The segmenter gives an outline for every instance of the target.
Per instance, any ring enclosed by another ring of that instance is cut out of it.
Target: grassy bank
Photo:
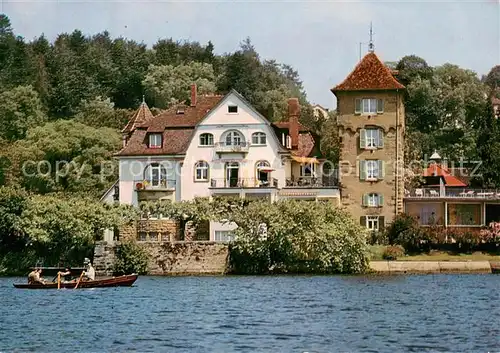
[[[492,254],[480,252],[474,252],[470,254],[466,253],[460,253],[440,251],[431,251],[430,253],[426,253],[411,255],[397,256],[397,261],[500,261],[500,254]],[[376,261],[383,260],[383,254],[387,246],[381,245],[371,245],[369,248],[369,260]]]

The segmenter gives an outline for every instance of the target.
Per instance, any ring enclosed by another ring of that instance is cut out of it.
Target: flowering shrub
[[[393,245],[395,246],[390,246],[386,247],[382,255],[382,258],[386,260],[397,260],[398,257],[400,257],[404,256],[405,252],[405,250],[402,246],[398,245]]]

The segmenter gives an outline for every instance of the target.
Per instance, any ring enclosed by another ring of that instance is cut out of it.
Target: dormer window
[[[228,113],[233,114],[237,114],[238,112],[238,106],[234,105],[228,105]]]
[[[149,135],[149,148],[161,148],[162,146],[162,134],[156,133]]]

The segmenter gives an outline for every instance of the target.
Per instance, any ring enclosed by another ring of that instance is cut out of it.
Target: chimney
[[[192,85],[191,83],[191,98],[190,102],[191,107],[195,107],[197,103],[197,85],[193,83]]]
[[[289,132],[291,139],[291,145],[292,149],[297,149],[299,142],[299,130],[298,121],[300,114],[300,107],[299,103],[298,98],[288,98],[288,108],[289,128]]]

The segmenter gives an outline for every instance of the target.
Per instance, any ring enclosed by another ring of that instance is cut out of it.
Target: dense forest
[[[124,207],[105,207],[98,202],[100,196],[117,178],[113,155],[121,146],[120,130],[144,98],[154,113],[189,98],[189,85],[196,82],[200,93],[238,91],[269,120],[277,121],[285,117],[287,97],[298,97],[302,106],[301,121],[320,136],[322,153],[330,160],[337,161],[339,144],[333,111],[329,117],[315,118],[297,71],[289,65],[262,59],[248,38],[242,41],[237,52],[215,55],[213,43],[181,42],[171,38],[158,40],[152,47],[124,38],[111,38],[107,31],[87,37],[80,30],[59,34],[52,43],[42,35],[30,41],[16,35],[7,16],[0,15],[0,272],[19,256],[7,255],[13,251],[32,252],[31,259],[40,257],[81,259],[84,252],[75,257],[69,254],[92,242],[100,229],[118,225],[131,211]],[[500,127],[493,115],[490,97],[499,92],[495,89],[500,86],[500,65],[481,78],[474,72],[451,64],[435,67],[429,66],[424,59],[410,55],[390,64],[399,71],[398,79],[406,85],[407,148],[405,153],[407,161],[419,159],[436,151],[451,160],[483,160],[483,177],[476,180],[477,184],[500,186]],[[102,170],[104,165],[110,167],[111,172]]]

